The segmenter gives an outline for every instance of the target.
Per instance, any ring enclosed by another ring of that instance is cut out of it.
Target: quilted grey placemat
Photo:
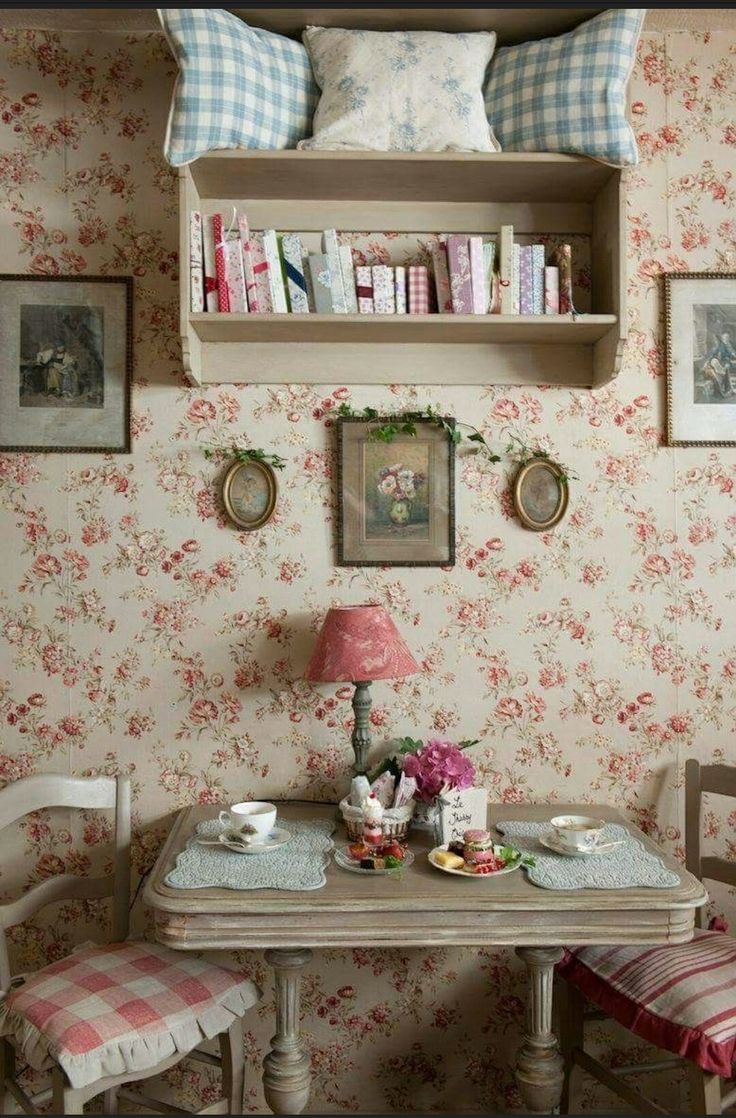
[[[257,855],[245,855],[228,849],[202,845],[195,838],[216,839],[221,829],[217,819],[200,823],[186,847],[179,855],[175,866],[164,881],[170,887],[192,889],[214,887],[238,890],[273,889],[290,891],[320,889],[325,883],[325,872],[333,846],[331,836],[335,825],[328,820],[289,822],[287,828],[292,838],[277,850]]]
[[[535,859],[535,866],[527,868],[529,879],[541,888],[561,890],[584,889],[663,888],[675,887],[680,881],[679,876],[666,868],[661,858],[651,852],[623,826],[616,824],[606,824],[603,835],[606,840],[626,839],[625,844],[606,853],[587,857],[569,857],[551,852],[540,843],[539,836],[551,831],[549,823],[514,821],[497,823],[496,827],[506,838]]]

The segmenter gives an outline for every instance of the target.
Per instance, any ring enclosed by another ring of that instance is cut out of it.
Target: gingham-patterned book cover
[[[204,311],[205,304],[204,295],[203,251],[202,230],[202,214],[198,211],[190,211],[190,233],[189,256],[190,280],[190,310],[196,313]]]
[[[467,236],[459,234],[450,234],[447,239],[447,250],[453,313],[458,314],[471,314],[473,310],[472,291],[472,284],[468,240]]]
[[[408,268],[408,304],[409,314],[429,314],[429,280],[428,269],[423,265],[413,265]]]
[[[358,310],[360,314],[370,314],[374,313],[373,293],[373,286],[372,269],[368,266],[360,265],[355,268],[356,291],[358,303]]]

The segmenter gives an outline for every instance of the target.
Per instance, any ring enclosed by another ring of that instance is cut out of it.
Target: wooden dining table
[[[345,947],[513,947],[526,966],[529,978],[525,1032],[516,1061],[516,1076],[523,1103],[530,1113],[553,1113],[559,1105],[563,1082],[563,1062],[552,1025],[553,975],[565,945],[683,943],[693,937],[696,910],[708,899],[702,884],[609,805],[498,805],[489,808],[489,827],[496,820],[543,821],[562,813],[586,814],[623,825],[678,874],[678,885],[666,888],[551,890],[532,885],[524,870],[480,881],[444,874],[428,863],[429,836],[413,831],[409,842],[416,861],[402,873],[400,889],[390,877],[352,874],[329,862],[325,886],[315,891],[252,890],[246,893],[218,888],[184,889],[167,886],[166,878],[199,822],[214,815],[212,807],[192,807],[180,811],[147,883],[143,899],[153,911],[157,942],[180,951],[263,949],[275,976],[276,1031],[264,1061],[263,1084],[266,1101],[275,1114],[299,1113],[308,1105],[311,1079],[309,1056],[300,1035],[300,981],[315,949]],[[279,805],[279,820],[288,828],[289,820],[322,818],[335,819],[335,808],[286,802]],[[334,842],[345,837],[340,824]]]

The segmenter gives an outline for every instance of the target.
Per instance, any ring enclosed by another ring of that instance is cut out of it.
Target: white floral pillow
[[[392,151],[471,151],[488,152],[500,150],[491,131],[484,108],[483,91],[486,70],[495,46],[495,33],[383,32],[307,27],[302,36],[322,95],[313,119],[313,138],[300,141],[298,147],[306,149]]]

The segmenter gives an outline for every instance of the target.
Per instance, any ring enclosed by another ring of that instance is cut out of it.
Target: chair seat
[[[89,945],[31,975],[20,988],[10,992],[0,1008],[0,1035],[10,1036],[29,1065],[40,1070],[55,1063],[63,1069],[72,1087],[83,1087],[107,1076],[145,1072],[176,1053],[187,1054],[203,1040],[223,1032],[259,1000],[260,990],[242,975],[200,959],[150,943],[130,942],[100,946]]]
[[[696,931],[694,939],[688,944],[651,947],[632,946],[575,948],[568,951],[558,968],[558,973],[574,985],[592,1002],[632,1032],[659,1047],[691,1060],[706,1071],[724,1077],[731,1076],[736,1056],[736,940],[720,931]]]

